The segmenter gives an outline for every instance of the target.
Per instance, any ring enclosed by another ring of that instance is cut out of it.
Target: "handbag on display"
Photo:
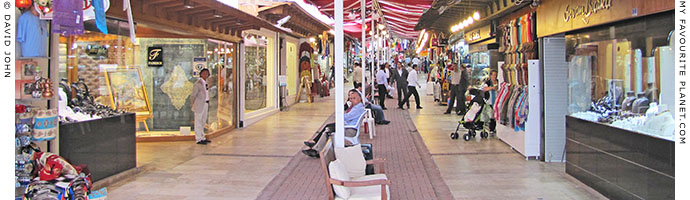
[[[34,122],[34,128],[32,138],[34,141],[38,141],[51,140],[55,138],[57,134],[58,116],[58,112],[56,108],[52,109],[44,110],[39,110],[35,111]]]

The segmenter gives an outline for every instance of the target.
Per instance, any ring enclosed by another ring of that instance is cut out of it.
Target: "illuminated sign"
[[[568,22],[572,19],[582,16],[582,20],[586,25],[590,22],[586,19],[593,14],[596,14],[598,11],[606,9],[607,11],[611,6],[612,0],[587,0],[586,5],[571,6],[567,4],[564,13],[564,22]]]
[[[148,57],[147,62],[148,66],[163,66],[163,51],[162,47],[149,47],[148,50]]]

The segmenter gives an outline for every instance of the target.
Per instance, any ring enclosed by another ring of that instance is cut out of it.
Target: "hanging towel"
[[[105,34],[108,34],[108,31],[106,23],[105,14],[104,4],[104,0],[93,0],[92,6],[93,5],[94,6],[95,18],[96,25],[99,30],[100,31]]]

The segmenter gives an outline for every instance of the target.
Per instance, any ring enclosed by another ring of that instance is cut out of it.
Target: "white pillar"
[[[366,68],[367,64],[366,59],[366,52],[365,48],[366,34],[365,22],[366,16],[366,0],[361,0],[361,15],[362,23],[361,21],[362,29],[362,36],[361,41],[362,47],[361,51],[362,53],[361,57],[362,77],[362,84],[361,82],[362,88],[362,92],[366,99],[366,86],[364,86],[365,82],[366,72]],[[369,71],[373,71],[376,69],[374,68],[373,68]],[[373,82],[373,78],[369,80]]]
[[[335,0],[335,68],[335,81],[336,85],[335,90],[335,118],[336,126],[335,139],[334,141],[335,147],[344,147],[344,95],[343,64],[344,41],[343,22],[343,0]]]
[[[375,87],[374,82],[375,71],[376,67],[381,66],[377,63],[377,59],[375,59],[372,55],[372,61],[372,65],[375,65],[372,71],[374,71],[371,75],[372,85],[372,89]],[[371,24],[371,31],[374,32],[377,28],[374,23],[374,15],[376,11],[374,10],[373,9]],[[374,46],[374,37],[373,35],[371,41],[372,47],[373,48]],[[372,51],[373,54],[376,54],[374,53],[376,52]],[[374,5],[372,5],[372,8],[374,8]],[[372,3],[374,3],[373,1]],[[382,104],[381,106],[383,106]],[[373,94],[372,95],[373,97]]]

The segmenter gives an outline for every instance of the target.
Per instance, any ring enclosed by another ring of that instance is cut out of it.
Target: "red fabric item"
[[[60,156],[54,155],[50,155],[46,160],[46,162],[42,169],[39,173],[40,180],[46,181],[53,180],[57,178],[61,175],[62,170],[64,166],[58,161],[59,157]]]
[[[15,113],[19,114],[21,113],[25,113],[26,111],[26,107],[25,105],[17,104],[15,106]]]
[[[382,16],[390,30],[398,37],[410,39],[417,37],[419,32],[413,30],[425,10],[431,7],[433,0],[378,0],[378,5],[381,10]],[[361,24],[360,14],[361,16],[361,4],[359,0],[343,0],[344,20],[345,24],[355,22]],[[310,2],[318,8],[322,12],[327,15],[332,16],[334,15],[334,0],[310,0]],[[354,37],[359,38],[361,37],[361,25],[360,26],[357,31],[347,33]],[[373,12],[369,12],[366,17],[365,23],[370,24],[371,17]],[[367,10],[372,10],[373,5],[372,4],[373,1],[366,1]]]

